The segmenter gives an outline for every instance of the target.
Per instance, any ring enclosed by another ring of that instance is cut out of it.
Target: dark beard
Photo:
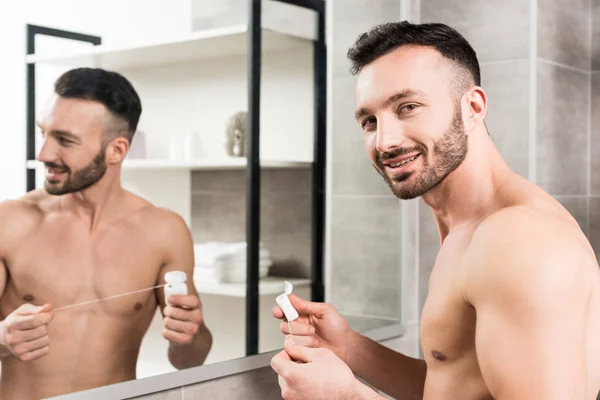
[[[88,188],[96,183],[104,176],[107,167],[105,161],[106,146],[104,145],[99,152],[88,165],[72,173],[69,167],[65,165],[60,165],[53,163],[45,163],[45,166],[53,168],[67,172],[67,177],[62,186],[58,186],[46,180],[45,185],[45,190],[52,195],[62,195],[81,191]]]
[[[393,152],[381,153],[378,159],[378,170],[396,197],[404,200],[417,198],[434,188],[459,166],[465,158],[468,150],[468,141],[459,106],[455,114],[449,128],[444,134],[434,145],[431,161],[427,159],[427,149],[422,146],[418,146],[408,149],[399,149]],[[406,154],[412,154],[416,152],[421,153],[419,157],[423,158],[424,165],[423,170],[404,173],[391,178],[381,171],[386,171],[382,162]],[[406,181],[415,175],[410,184]]]

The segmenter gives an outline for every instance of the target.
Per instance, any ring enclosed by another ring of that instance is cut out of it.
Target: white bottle
[[[181,271],[170,271],[165,274],[165,281],[167,282],[164,288],[165,302],[166,300],[167,305],[170,305],[168,298],[171,295],[188,295],[188,290],[186,282],[187,276],[185,272]]]
[[[285,280],[285,289],[283,294],[279,295],[276,299],[277,303],[282,310],[288,322],[290,322],[298,318],[299,316],[298,312],[293,306],[288,296],[292,293],[293,287],[291,283]]]

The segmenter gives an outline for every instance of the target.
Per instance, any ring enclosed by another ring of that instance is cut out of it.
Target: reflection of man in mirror
[[[286,339],[285,350],[273,358],[273,367],[280,377],[279,381],[285,399],[326,399],[341,398],[384,399],[354,376],[398,399],[498,399],[596,399],[600,386],[600,274],[593,248],[573,216],[549,194],[511,170],[496,147],[484,123],[489,99],[481,86],[479,64],[475,52],[463,36],[444,24],[414,24],[400,22],[383,24],[360,36],[348,53],[356,79],[356,120],[371,162],[398,199],[423,198],[436,219],[441,245],[429,282],[428,294],[420,320],[420,340],[424,359],[408,357],[356,333],[331,305],[290,298],[301,316],[290,324],[295,344]],[[280,309],[275,310],[274,317],[284,318]],[[281,330],[290,333],[285,322]]]
[[[162,287],[92,304],[55,311],[56,308],[164,284],[164,273],[174,270],[184,271],[189,278],[193,276],[193,240],[186,224],[178,214],[157,207],[122,188],[120,182],[121,164],[127,153],[141,113],[141,101],[131,84],[119,74],[98,69],[76,69],[67,72],[56,81],[54,97],[39,123],[43,142],[38,158],[46,167],[45,189],[30,192],[20,199],[3,202],[0,206],[0,319],[0,356],[2,360],[0,399],[42,398],[135,379],[137,358],[141,343],[158,306],[163,314],[163,337],[170,342],[167,359],[178,369],[202,365],[212,345],[212,336],[203,321],[200,299],[193,285],[188,283],[188,295],[174,296],[167,307]]]

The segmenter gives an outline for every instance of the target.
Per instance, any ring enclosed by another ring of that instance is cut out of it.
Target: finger
[[[50,349],[49,345],[44,347],[28,353],[19,358],[23,361],[31,361],[42,357],[49,353]]]
[[[319,318],[328,311],[330,307],[328,304],[324,303],[307,301],[291,293],[288,297],[289,297],[290,301],[299,314],[304,315],[313,315]]]
[[[200,306],[200,302],[198,297],[193,295],[170,295],[168,300],[171,306],[180,307],[188,309],[195,309]]]
[[[170,306],[166,306],[164,310],[164,316],[175,320],[184,321],[195,322],[193,323],[199,324],[203,323],[203,318],[202,313],[199,309],[191,310],[187,310],[180,308]]]
[[[195,335],[198,330],[198,324],[192,322],[175,320],[167,316],[164,321],[164,326],[168,329],[174,331],[191,335]]]
[[[280,307],[274,307],[272,311],[274,317],[278,319],[282,319],[284,318],[284,314]]]
[[[49,304],[45,304],[39,309],[37,313],[50,313],[52,310],[52,306]]]
[[[48,304],[43,305],[45,306],[36,306],[32,304],[28,303],[21,305],[16,311],[17,316],[18,315],[23,315],[23,316],[36,314],[42,312],[42,313],[47,312],[51,310],[51,306]]]
[[[43,348],[49,345],[49,338],[50,337],[46,336],[32,341],[25,342],[18,344],[11,349],[14,355],[20,358],[27,354]]]
[[[13,332],[6,335],[6,340],[7,344],[11,345],[15,345],[22,342],[25,342],[35,340],[47,336],[48,332],[47,326],[44,325],[37,328],[25,330],[18,330]]]
[[[285,341],[291,340],[293,344],[297,344],[303,346],[309,347],[316,348],[320,347],[320,343],[318,339],[317,339],[313,336],[304,336],[288,335],[285,337]]]
[[[289,365],[289,363],[293,363],[293,361],[285,350],[280,352],[271,359],[271,367],[279,376],[285,375],[284,371]]]
[[[290,356],[294,360],[301,361],[306,363],[311,362],[315,358],[316,354],[319,349],[316,349],[296,344],[294,344],[289,340],[285,340],[285,350]]]
[[[290,389],[288,384],[285,379],[281,376],[278,376],[278,383],[280,387],[281,391],[281,395],[282,399],[286,400],[290,398],[289,393]]]
[[[302,335],[315,335],[315,328],[307,323],[299,322],[298,320],[294,320],[288,326],[288,322],[281,322],[280,327],[281,331],[285,334]],[[291,326],[292,331],[288,328]]]
[[[49,313],[43,313],[39,314],[21,316],[17,316],[14,321],[11,325],[9,329],[10,333],[20,330],[25,330],[34,329],[41,326],[46,325],[49,323],[52,317]]]
[[[193,339],[193,335],[191,335],[179,332],[169,330],[165,328],[162,333],[164,338],[168,340],[173,343],[180,345],[187,345],[191,344]]]

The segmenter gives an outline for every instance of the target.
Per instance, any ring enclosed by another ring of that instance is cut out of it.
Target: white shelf
[[[245,169],[247,166],[247,158],[230,157],[232,158],[208,159],[204,159],[188,161],[174,161],[167,159],[124,159],[122,166],[123,170],[212,170]],[[261,160],[261,167],[266,168],[307,168],[311,166],[312,162],[298,161],[272,160]],[[35,169],[44,165],[38,161],[33,161],[29,160],[26,164],[27,169]]]
[[[136,45],[118,46],[100,45],[78,50],[49,55],[26,55],[26,63],[31,64],[38,64],[43,63],[66,66],[94,66],[114,70],[182,63],[190,61],[239,55],[247,53],[248,44],[247,25],[229,27],[195,32],[183,38],[152,42]],[[313,42],[308,38],[278,32],[272,29],[262,28],[262,52],[288,49]]]
[[[205,283],[205,284],[195,281],[195,287],[200,294],[207,294],[228,296],[235,297],[246,297],[246,283]],[[288,281],[295,287],[309,286],[312,280],[308,279],[289,278],[273,277],[268,277],[260,280],[259,283],[259,295],[277,295],[284,292],[284,281]]]

